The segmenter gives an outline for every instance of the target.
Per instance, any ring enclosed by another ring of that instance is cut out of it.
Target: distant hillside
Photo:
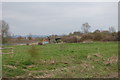
[[[47,37],[49,35],[30,35],[34,38],[41,37]],[[21,36],[22,37],[29,37],[29,35],[16,35],[12,36],[12,38],[16,38]]]

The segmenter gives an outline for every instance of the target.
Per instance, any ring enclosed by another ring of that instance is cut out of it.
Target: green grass
[[[109,77],[117,73],[118,69],[117,66],[117,62],[115,59],[117,58],[118,54],[118,43],[116,42],[95,42],[93,43],[75,43],[57,44],[40,45],[36,45],[35,47],[37,50],[37,54],[35,53],[37,56],[31,56],[30,52],[31,46],[11,46],[14,47],[14,53],[13,55],[9,54],[4,54],[2,58],[3,64],[3,77],[34,77],[39,78],[43,77],[60,78],[79,78],[100,77]],[[110,62],[111,59],[113,61],[109,64],[104,63],[106,62]],[[91,58],[86,58],[89,56]],[[32,54],[33,55],[34,55],[34,53]],[[95,55],[97,54],[98,56]]]

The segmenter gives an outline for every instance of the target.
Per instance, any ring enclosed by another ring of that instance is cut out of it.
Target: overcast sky
[[[108,2],[104,3],[100,2],[75,2],[77,3],[69,2],[56,2],[58,3],[52,2],[30,2],[4,2],[2,5],[3,20],[5,20],[10,26],[10,31],[16,35],[27,35],[30,33],[37,35],[41,35],[62,34],[67,34],[71,32],[77,31],[81,31],[81,27],[83,23],[88,22],[91,26],[91,31],[93,31],[97,29],[104,30],[108,30],[109,27],[112,26],[117,30],[118,26],[118,3],[116,2]]]

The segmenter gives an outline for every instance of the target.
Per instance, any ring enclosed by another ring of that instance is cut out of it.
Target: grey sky
[[[53,3],[55,2],[46,3],[38,2],[8,2],[4,2],[2,6],[3,12],[3,18],[10,26],[10,31],[15,34],[20,35],[26,35],[30,33],[40,35],[59,34],[66,34],[75,31],[80,31],[83,23],[88,22],[91,26],[91,31],[93,31],[97,29],[103,30],[107,30],[110,26],[114,26],[117,30],[118,24],[118,3],[116,2],[109,2],[103,3],[97,2],[99,3],[93,2],[77,2],[75,3],[71,2],[64,3],[66,2]]]

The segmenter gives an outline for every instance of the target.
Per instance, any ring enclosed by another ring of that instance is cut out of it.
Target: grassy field
[[[35,47],[29,46],[12,46],[14,49],[14,53],[13,55],[9,54],[3,54],[2,60],[3,62],[3,66],[2,64],[3,70],[3,77],[18,77],[22,78],[26,77],[43,78],[81,78],[106,77],[117,77],[118,68],[117,64],[118,56],[118,43],[116,42],[95,42],[93,43],[77,43],[55,44],[39,45],[33,46]]]

